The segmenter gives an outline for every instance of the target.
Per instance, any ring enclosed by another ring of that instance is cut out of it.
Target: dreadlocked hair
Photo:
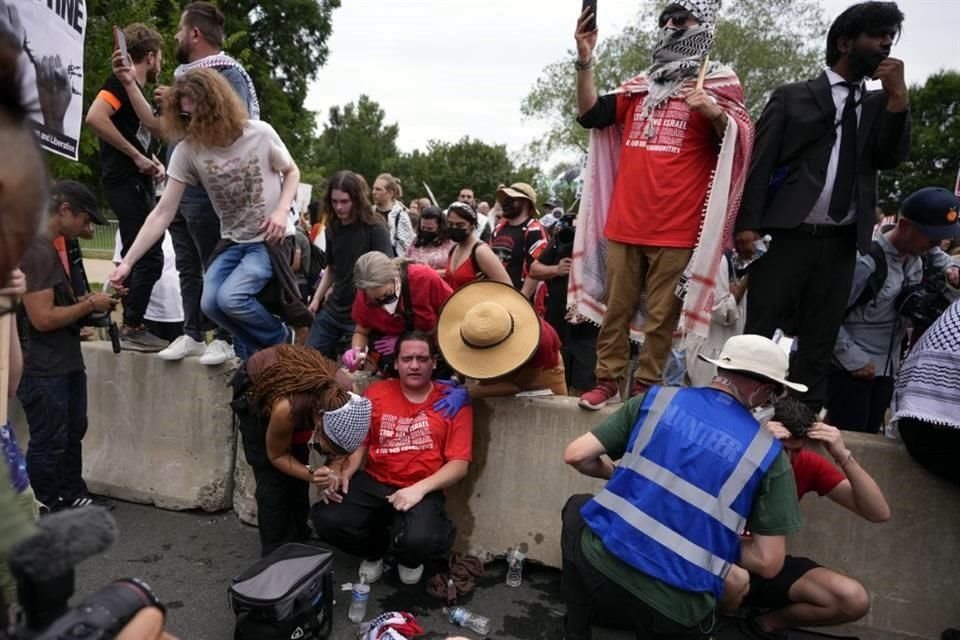
[[[809,407],[793,397],[788,396],[776,401],[774,405],[775,412],[772,420],[782,423],[794,437],[803,437],[807,431],[816,421],[816,415]]]
[[[349,394],[336,383],[337,365],[314,349],[289,345],[276,346],[277,361],[262,371],[253,389],[253,408],[263,414],[268,414],[278,400],[288,398],[291,404],[295,428],[313,428],[313,416],[318,413],[338,409],[348,402]]]

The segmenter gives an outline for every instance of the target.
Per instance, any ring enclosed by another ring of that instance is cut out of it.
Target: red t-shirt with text
[[[439,312],[443,305],[452,294],[453,290],[435,270],[425,265],[409,264],[407,268],[408,283],[413,310],[414,329],[432,334],[436,329]],[[357,290],[352,309],[352,318],[356,324],[387,335],[400,335],[406,331],[404,315],[404,296],[400,294],[400,300],[394,314],[389,313],[381,307],[371,308],[367,305],[368,298],[363,290]]]
[[[432,404],[442,397],[442,387],[436,384],[426,400],[419,404],[412,403],[403,395],[399,380],[394,379],[375,383],[364,394],[372,403],[371,427],[364,444],[368,447],[365,471],[377,481],[387,485],[403,488],[429,477],[451,460],[472,461],[473,413],[469,404],[460,409],[453,419],[447,419],[432,409]]]
[[[792,466],[798,493],[798,500],[811,491],[823,497],[829,493],[846,478],[837,468],[821,455],[806,449],[801,449],[788,455]]]
[[[721,142],[708,119],[695,111],[691,112],[684,99],[671,98],[653,113],[654,135],[648,139],[646,134],[648,121],[642,114],[643,95],[618,94],[616,122],[623,127],[621,154],[605,229],[606,238],[623,244],[678,248],[693,248],[696,243],[711,175],[716,165]]]

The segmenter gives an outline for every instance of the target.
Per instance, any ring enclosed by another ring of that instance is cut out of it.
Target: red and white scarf
[[[683,346],[701,344],[706,340],[710,326],[716,275],[724,248],[730,244],[752,151],[754,133],[753,124],[743,103],[743,91],[737,76],[727,67],[714,63],[710,67],[703,86],[727,115],[727,126],[709,188],[696,246],[678,287],[678,294],[683,300],[679,329],[683,338]],[[621,153],[621,127],[612,126],[591,131],[587,165],[584,174],[583,191],[568,288],[568,307],[572,316],[602,325],[606,309],[606,240],[604,232]],[[618,91],[630,95],[647,95],[649,87],[647,75],[642,74],[623,84]],[[644,304],[642,300],[630,328],[631,340],[643,342]],[[695,78],[689,78],[671,97],[685,99],[695,88]]]

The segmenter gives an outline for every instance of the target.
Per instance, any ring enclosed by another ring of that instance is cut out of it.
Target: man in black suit
[[[781,86],[774,91],[758,123],[754,153],[735,229],[737,251],[743,256],[753,256],[755,243],[763,233],[773,237],[766,254],[751,266],[745,333],[772,336],[779,327],[798,337],[798,347],[790,369],[792,381],[807,385],[811,390],[802,400],[818,412],[823,404],[831,351],[846,309],[858,249],[867,253],[875,220],[877,171],[894,168],[908,156],[910,141],[909,102],[902,61],[889,57],[892,44],[899,34],[904,16],[894,2],[865,2],[851,6],[835,20],[828,34],[826,62],[829,68],[814,80]],[[869,78],[882,81],[881,91],[866,91],[864,83]]]

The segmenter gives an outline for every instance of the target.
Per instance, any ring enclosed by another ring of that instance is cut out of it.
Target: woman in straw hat
[[[369,431],[371,411],[370,401],[348,391],[349,379],[339,380],[337,366],[314,349],[289,345],[279,345],[261,351],[251,357],[238,371],[231,384],[234,388],[234,399],[231,405],[237,417],[247,462],[252,466],[257,484],[256,497],[262,554],[266,555],[284,543],[306,540],[310,536],[307,524],[309,505],[308,491],[311,484],[323,491],[324,498],[339,487],[339,476],[327,466],[314,467],[309,464],[309,448],[328,456],[346,456],[358,448]]]
[[[453,292],[435,270],[425,265],[416,264],[406,258],[390,258],[381,252],[369,252],[359,258],[354,267],[354,284],[357,291],[352,310],[355,326],[351,348],[343,355],[343,362],[353,372],[365,363],[371,335],[376,337],[374,347],[380,358],[378,364],[381,371],[387,371],[394,355],[397,338],[403,333],[416,330],[431,334],[435,331],[440,310]]]
[[[449,366],[473,381],[462,387],[449,386],[442,406],[456,409],[471,398],[513,395],[523,391],[548,390],[557,395],[566,395],[565,371],[560,353],[560,341],[554,329],[537,315],[529,300],[510,285],[494,282],[481,281],[467,285],[452,295],[441,312],[437,330],[439,348]]]

